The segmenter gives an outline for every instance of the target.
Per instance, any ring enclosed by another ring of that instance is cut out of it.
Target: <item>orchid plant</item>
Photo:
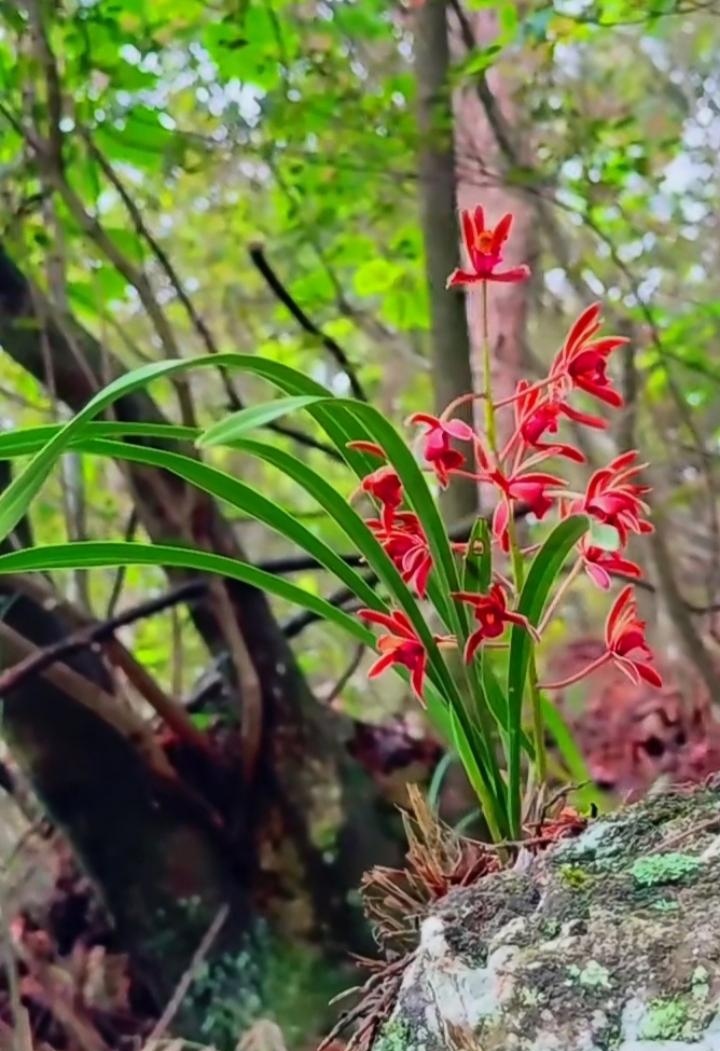
[[[494,401],[491,385],[487,300],[494,282],[523,282],[530,275],[527,266],[504,267],[503,252],[513,224],[511,214],[489,229],[481,206],[460,214],[467,265],[448,276],[448,287],[462,286],[479,299],[485,371],[484,390],[457,399],[437,416],[422,411],[410,416],[411,443],[372,405],[339,397],[293,368],[252,355],[224,354],[144,365],[107,386],[68,424],[0,435],[0,458],[36,453],[0,498],[0,539],[13,529],[61,455],[67,448],[163,468],[234,506],[283,535],[337,577],[363,604],[357,615],[257,567],[211,551],[162,544],[87,541],[16,550],[0,556],[0,573],[143,563],[180,566],[234,578],[309,609],[378,651],[368,673],[373,680],[392,669],[408,679],[413,694],[457,753],[478,796],[490,835],[497,841],[520,838],[529,788],[547,783],[546,728],[559,740],[570,773],[576,773],[579,761],[566,728],[546,695],[612,663],[633,681],[660,685],[631,584],[622,586],[607,615],[604,653],[584,670],[561,682],[540,682],[537,654],[568,592],[583,572],[598,589],[610,590],[614,578],[633,581],[642,571],[625,553],[630,536],[652,531],[636,451],[624,452],[590,476],[577,492],[547,461],[586,463],[580,448],[558,435],[562,422],[602,430],[607,422],[575,405],[578,394],[616,409],[624,403],[606,371],[611,354],[628,341],[621,337],[601,335],[601,307],[589,306],[571,327],[544,380],[521,380],[512,396]],[[240,411],[206,429],[94,420],[112,402],[159,377],[201,367],[235,369],[258,375],[281,390],[283,396]],[[194,440],[199,447],[229,446],[265,462],[303,488],[327,513],[361,555],[379,583],[374,587],[314,532],[250,485],[192,456],[167,450],[171,439]],[[343,457],[358,481],[347,498],[299,457],[250,433],[285,414],[301,410],[309,413]],[[435,497],[459,478],[474,480],[496,494],[491,520],[479,517],[464,542],[451,541]],[[520,534],[520,516],[553,523],[540,544],[528,545]],[[484,407],[484,426],[475,428],[455,415],[469,401]],[[493,653],[506,650],[502,675]],[[146,438],[164,439],[163,448],[150,447]],[[356,508],[368,504],[373,508],[364,517]]]
[[[492,826],[490,797],[500,788],[504,822],[496,815],[498,826],[518,835],[521,800],[517,766],[526,694],[532,716],[533,736],[524,743],[541,784],[547,776],[542,693],[575,683],[611,661],[634,682],[662,685],[650,653],[631,584],[621,590],[608,613],[603,655],[565,681],[543,684],[537,678],[535,652],[571,584],[583,568],[596,586],[608,591],[613,577],[640,578],[641,568],[623,554],[631,535],[651,532],[645,496],[650,489],[637,481],[643,467],[632,450],[591,474],[584,492],[573,492],[564,478],[541,468],[548,459],[564,459],[583,465],[586,457],[576,445],[556,438],[561,420],[596,429],[606,428],[606,421],[570,404],[576,390],[616,409],[624,404],[606,371],[610,355],[628,341],[624,337],[599,335],[602,309],[596,303],[584,311],[571,328],[545,379],[534,383],[521,379],[513,397],[493,402],[490,378],[487,320],[488,287],[492,282],[523,282],[531,273],[526,265],[503,269],[503,248],[512,228],[513,216],[507,213],[493,230],[487,227],[482,206],[460,214],[468,267],[452,272],[447,286],[480,286],[486,384],[482,393],[457,399],[437,417],[427,413],[412,414],[407,423],[422,428],[421,454],[424,467],[444,490],[457,476],[488,484],[495,490],[496,500],[490,528],[476,529],[468,543],[451,545],[456,559],[483,563],[473,588],[443,590],[433,572],[435,558],[421,517],[410,508],[402,474],[386,461],[362,480],[361,488],[377,505],[378,515],[365,521],[418,599],[429,599],[436,620],[456,630],[432,636],[433,647],[461,652],[469,687],[462,710],[444,697],[459,752],[485,806],[487,821]],[[368,672],[375,678],[393,666],[407,669],[415,697],[425,705],[431,648],[403,610],[360,609],[359,617],[381,630],[376,643],[379,656]],[[515,525],[519,510],[543,521],[553,511],[560,523],[542,548],[520,546]],[[489,679],[492,667],[483,658],[489,647],[508,647],[511,653],[510,672],[505,691]],[[453,415],[465,400],[485,400],[485,427],[480,432]],[[489,715],[499,721],[499,738],[507,747],[505,770],[495,769]],[[498,448],[497,416],[503,409],[514,414],[508,439]],[[384,461],[389,459],[383,445],[361,441],[350,444]],[[574,550],[575,561],[564,574],[564,562]]]

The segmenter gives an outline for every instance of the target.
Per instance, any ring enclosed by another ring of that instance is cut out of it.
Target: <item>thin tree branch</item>
[[[359,643],[356,647],[353,656],[345,669],[327,693],[322,699],[325,704],[330,705],[340,694],[358,669],[362,661],[366,647],[363,643]]]
[[[368,397],[346,352],[333,337],[327,335],[312,321],[281,281],[267,259],[261,245],[254,244],[249,247],[249,256],[254,265],[278,300],[285,306],[304,331],[318,339],[347,377],[353,394],[358,400],[367,401]]]
[[[41,649],[31,657],[15,665],[0,675],[0,695],[20,686],[26,678],[39,673],[54,663],[74,655],[91,646],[109,641],[118,629],[152,616],[181,603],[200,599],[206,595],[208,586],[205,581],[189,581],[160,597],[147,600],[104,621],[81,628],[68,637]]]
[[[40,673],[59,689],[79,704],[89,709],[112,726],[124,737],[133,742],[152,768],[163,776],[178,782],[177,775],[148,728],[139,717],[127,707],[119,704],[117,698],[105,691],[102,687],[86,678],[65,664],[54,661],[41,667]],[[16,667],[27,663],[44,654],[44,650],[39,648],[4,622],[0,621],[0,642],[6,655],[16,660]],[[27,678],[27,674],[18,674],[14,679],[10,677],[10,685],[3,688],[3,694]],[[1,678],[9,677],[15,669],[11,667]]]
[[[195,307],[185,288],[179,275],[162,245],[154,235],[146,223],[137,204],[127,190],[116,171],[102,152],[95,144],[87,128],[80,125],[78,131],[86,145],[91,156],[119,196],[131,220],[136,233],[146,242],[175,292],[187,315],[208,353],[217,355],[220,351],[206,323]]]
[[[321,614],[308,610],[303,610],[286,621],[282,626],[283,633],[288,640],[295,638],[304,631],[307,627],[324,619]],[[361,608],[361,604],[357,600],[354,592],[348,588],[341,588],[331,594],[327,599],[330,604],[338,608],[350,611],[357,608]],[[372,585],[377,582],[376,575],[368,573],[365,578],[368,584]]]
[[[207,740],[190,721],[182,707],[164,694],[142,666],[138,665],[131,671],[123,655],[124,648],[115,639],[116,631],[137,621],[157,614],[178,604],[200,600],[207,594],[208,584],[203,581],[190,581],[157,598],[145,601],[102,622],[84,625],[65,638],[49,646],[34,650],[0,675],[0,696],[20,686],[33,676],[43,673],[52,666],[94,645],[108,645],[112,661],[123,667],[128,677],[167,725],[184,740],[206,753],[210,750]]]
[[[323,441],[314,437],[306,432],[285,424],[274,422],[267,426],[267,429],[291,440],[300,445],[320,452],[339,463],[346,463],[343,457],[334,447]]]
[[[145,240],[174,290],[187,315],[209,354],[218,355],[220,349],[205,321],[196,309],[167,253],[149,228],[138,207],[109,161],[94,143],[87,129],[80,127],[80,132],[92,156],[123,202],[137,234]],[[342,463],[342,456],[332,447],[295,428],[276,423],[268,428],[304,446],[318,450]],[[243,408],[243,403],[232,382],[226,368],[220,367],[219,371],[230,409],[236,411]]]
[[[45,105],[48,121],[48,130],[46,147],[53,164],[58,170],[62,170],[63,164],[62,150],[63,138],[61,129],[62,111],[62,88],[56,62],[51,48],[42,12],[41,0],[23,0],[29,18],[33,40],[35,55],[43,71],[46,93]]]

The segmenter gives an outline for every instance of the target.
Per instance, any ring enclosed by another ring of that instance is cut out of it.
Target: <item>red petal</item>
[[[629,560],[617,556],[613,558],[611,569],[613,572],[622,573],[626,575],[641,578],[643,574],[641,567]]]
[[[481,218],[481,229],[483,224],[482,213],[482,209],[480,208],[475,210],[474,214],[467,210],[461,211],[461,222],[463,238],[468,255],[471,261],[475,242],[475,217],[479,211]]]
[[[394,662],[394,654],[389,653],[382,656],[377,660],[373,664],[369,669],[367,674],[369,679],[373,679],[379,676],[391,666]]]
[[[624,400],[618,391],[611,386],[602,386],[586,380],[583,376],[577,376],[574,381],[576,386],[580,389],[606,403],[614,407],[619,408],[624,405]]]
[[[620,454],[610,461],[606,469],[614,473],[618,473],[631,465],[638,455],[638,450],[629,450]]]
[[[474,430],[465,422],[458,419],[452,419],[442,423],[443,430],[458,440],[472,440],[474,436]]]
[[[479,628],[470,635],[466,643],[464,650],[464,661],[469,664],[472,660],[477,650],[481,644],[484,636],[483,629]]]
[[[474,227],[474,232],[483,232],[485,229],[485,219],[484,210],[481,205],[476,205],[470,214]]]
[[[413,667],[411,674],[411,684],[414,692],[419,700],[423,702],[422,692],[426,661],[424,654]]]
[[[458,592],[452,592],[452,597],[459,601],[466,602],[472,605],[479,606],[483,606],[487,604],[487,596],[481,595],[477,593],[464,591],[460,591]]]
[[[424,424],[433,429],[442,425],[441,424],[440,420],[435,416],[428,413],[416,412],[409,416],[406,422],[412,425],[417,425]]]
[[[503,283],[515,283],[523,281],[529,278],[531,272],[529,267],[525,264],[503,271],[498,271],[494,270],[485,276],[488,281]]]
[[[525,472],[520,471],[517,475],[510,479],[510,484],[516,483],[523,484],[539,484],[543,486],[558,486],[563,487],[567,486],[567,481],[555,475],[543,472],[535,472],[531,471]]]
[[[640,662],[635,662],[635,667],[641,679],[651,685],[659,688],[664,684],[661,676],[654,667],[646,663]]]
[[[413,641],[417,641],[417,636],[408,617],[402,611],[396,610],[391,615],[370,609],[360,609],[357,614],[365,621],[382,626],[389,632]]]
[[[520,614],[509,611],[505,613],[504,618],[507,622],[515,624],[524,628],[536,639],[539,637],[537,632],[526,617]]]
[[[412,623],[406,613],[400,610],[395,610],[392,615],[395,628],[400,634],[404,634],[407,638],[412,640],[417,641],[418,637]]]
[[[590,562],[585,562],[585,569],[587,573],[596,585],[605,591],[609,590],[611,583],[611,578],[607,571],[598,564]]]
[[[494,510],[492,524],[492,532],[495,537],[499,539],[503,538],[507,530],[510,512],[507,500],[503,496]]]
[[[499,254],[505,241],[507,240],[513,223],[513,217],[512,213],[507,213],[497,224],[493,233],[491,245],[491,255]]]
[[[635,685],[639,685],[640,681],[640,678],[638,670],[634,662],[616,655],[612,654],[613,661],[616,665]]]
[[[485,277],[460,269],[455,269],[448,278],[446,284],[446,288],[462,285],[466,285],[475,284],[486,279]]]
[[[598,302],[585,309],[571,327],[566,338],[564,346],[566,352],[569,356],[575,348],[582,345],[599,326],[599,320],[602,304]]]
[[[418,595],[421,599],[425,597],[427,589],[428,578],[433,567],[432,559],[427,557],[422,565],[417,572],[415,579],[415,587]]]
[[[632,585],[627,585],[620,592],[607,616],[605,632],[606,641],[610,649],[615,635],[615,630],[620,619],[624,615],[629,604],[633,602],[633,589]]]
[[[392,615],[366,608],[358,610],[357,616],[369,623],[381,625],[390,631],[394,631],[396,627],[395,621]]]
[[[386,453],[377,443],[361,440],[347,442],[347,448],[368,453],[382,459],[386,459]]]
[[[567,404],[563,404],[560,408],[560,412],[568,418],[576,422],[592,428],[603,429],[607,429],[607,421],[602,418],[590,415],[575,409],[571,406]]]
[[[628,337],[612,336],[607,337],[603,337],[585,342],[583,346],[583,351],[591,351],[596,353],[606,359],[614,350],[631,342]]]
[[[570,445],[560,443],[552,445],[551,444],[535,446],[538,448],[549,450],[555,455],[564,457],[576,463],[582,464],[586,462],[586,458],[580,450]]]

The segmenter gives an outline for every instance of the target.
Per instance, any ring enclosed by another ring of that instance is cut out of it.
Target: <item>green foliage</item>
[[[218,364],[253,371],[275,383],[291,396],[249,408],[213,426],[196,440],[200,445],[231,444],[267,459],[317,500],[363,555],[409,618],[427,653],[430,683],[429,710],[449,737],[480,799],[488,824],[497,838],[518,834],[522,791],[520,755],[523,748],[533,755],[522,729],[523,701],[530,664],[530,638],[525,628],[513,627],[506,694],[497,684],[489,667],[480,675],[473,665],[467,674],[473,700],[470,710],[463,698],[463,687],[445,662],[415,597],[367,526],[325,480],[292,455],[241,437],[251,428],[269,423],[288,411],[304,409],[312,415],[361,479],[366,472],[367,452],[348,447],[348,440],[377,443],[399,476],[409,505],[423,524],[435,568],[430,591],[435,609],[446,628],[464,642],[469,632],[467,615],[451,595],[460,589],[460,572],[441,517],[424,475],[404,439],[376,408],[358,401],[336,398],[294,370],[257,359],[229,354],[190,361],[166,361],[140,367],[110,384],[65,426],[57,429],[0,497],[0,526],[7,535],[24,513],[61,454],[75,443],[97,454],[162,468],[270,527],[333,573],[370,609],[382,612],[388,608],[361,576],[300,522],[244,482],[183,454],[90,436],[93,418],[111,403],[152,381],[196,367]],[[351,617],[324,600],[266,572],[234,560],[191,548],[112,542],[51,545],[0,556],[0,572],[64,567],[117,566],[147,562],[222,573],[294,602],[345,628],[363,642],[372,636]],[[517,606],[533,625],[538,624],[552,587],[568,555],[587,527],[585,518],[568,518],[553,530],[534,559]],[[491,570],[487,526],[473,529],[471,559],[476,544],[485,545],[477,563],[465,561],[462,576],[488,588]],[[507,787],[497,762],[496,726],[502,729],[499,742],[507,751],[509,778]],[[8,456],[17,452],[18,442],[9,441]]]
[[[184,1002],[184,1011],[199,1020],[200,1031],[208,1043],[222,1051],[229,1051],[237,1046],[238,1037],[260,1019],[269,1019],[279,1026],[289,1047],[301,1045],[310,1024],[319,1031],[328,1013],[328,1002],[341,990],[344,978],[342,969],[330,969],[311,949],[279,939],[263,925],[257,925],[245,948],[201,964],[196,977]]]
[[[448,547],[434,499],[391,421],[432,401],[426,362],[428,315],[423,246],[417,219],[416,83],[412,68],[411,21],[384,0],[314,4],[128,0],[124,4],[70,2],[48,11],[49,37],[62,79],[64,164],[69,185],[88,216],[73,213],[67,197],[46,185],[21,130],[48,131],[47,87],[18,4],[1,4],[0,68],[5,241],[42,289],[49,285],[48,249],[60,253],[71,310],[131,367],[143,361],[137,389],[156,376],[153,393],[172,420],[186,363],[147,363],[148,356],[166,354],[126,272],[94,236],[86,216],[97,217],[119,260],[146,273],[183,354],[208,348],[111,178],[119,180],[212,333],[218,350],[190,379],[200,427],[167,429],[90,421],[100,402],[62,432],[47,421],[64,418],[62,408],[4,356],[0,364],[7,425],[19,428],[0,435],[0,455],[35,458],[0,502],[0,532],[5,536],[27,511],[53,566],[77,564],[63,540],[79,535],[67,513],[56,459],[71,450],[82,456],[89,546],[73,549],[83,566],[126,566],[125,595],[145,589],[150,545],[118,546],[131,506],[115,480],[110,458],[157,464],[142,438],[194,441],[203,432],[215,466],[202,469],[177,452],[164,463],[224,502],[241,527],[249,518],[270,527],[260,542],[263,554],[286,553],[289,541],[317,559],[323,571],[287,584],[237,565],[238,578],[264,585],[282,603],[297,602],[365,641],[370,633],[321,599],[331,572],[367,604],[384,610],[391,597],[409,616],[430,650],[429,709],[442,733],[475,763],[475,778],[497,802],[504,792],[490,739],[508,750],[515,794],[522,763],[536,756],[520,719],[532,676],[526,636],[515,630],[509,668],[488,657],[460,677],[434,645],[416,601],[344,498],[370,461],[345,449],[347,440],[370,437],[389,442],[415,508],[427,516],[438,573],[429,593],[445,629],[467,635],[466,614],[447,598],[451,587],[485,592],[492,567],[482,552],[458,559]],[[452,81],[470,97],[492,64],[509,85],[518,124],[509,128],[514,157],[499,149],[498,168],[528,212],[542,256],[534,298],[542,313],[534,348],[542,360],[553,352],[576,300],[600,295],[633,323],[637,337],[619,372],[636,391],[628,439],[641,444],[666,480],[656,496],[659,516],[686,517],[712,537],[717,439],[717,243],[711,221],[717,158],[711,112],[715,89],[716,36],[711,17],[668,0],[602,0],[584,5],[468,0],[466,10],[492,11],[499,32],[458,56]],[[381,411],[324,399],[347,392],[347,378],[316,337],[300,330],[268,291],[246,249],[259,241],[292,295],[318,324],[342,343]],[[339,462],[254,429],[303,408],[305,433],[326,438],[341,453]],[[547,697],[540,697],[542,717],[573,780],[584,781],[589,772],[566,723]],[[704,590],[714,556],[689,550],[682,522],[672,533],[684,590]],[[224,362],[243,370],[238,385],[250,408],[231,421],[215,368]],[[373,592],[336,555],[347,539],[381,581]],[[458,137],[458,162],[466,193],[476,184],[479,159],[465,134]],[[323,669],[343,660],[341,636],[326,632],[308,663]],[[209,557],[169,547],[154,550],[173,564],[210,568]],[[159,667],[172,665],[169,626],[146,643]],[[116,580],[110,572],[92,575],[93,599],[101,612]],[[592,542],[611,551],[617,538],[593,525]],[[188,644],[195,672],[204,658],[195,641]],[[268,404],[264,381],[276,383],[280,395]],[[39,556],[22,555],[13,565],[40,566]],[[544,199],[554,227],[535,208]],[[542,592],[539,570],[530,591]]]

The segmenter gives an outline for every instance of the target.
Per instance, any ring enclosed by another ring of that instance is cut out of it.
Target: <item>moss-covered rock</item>
[[[423,923],[419,948],[405,976],[389,1029],[404,1051],[421,1046],[424,1051],[456,1051],[458,1043],[487,1051],[720,1051],[720,790],[705,788],[692,793],[676,792],[651,799],[594,822],[579,838],[559,843],[526,867],[488,876],[476,886],[449,894]]]

